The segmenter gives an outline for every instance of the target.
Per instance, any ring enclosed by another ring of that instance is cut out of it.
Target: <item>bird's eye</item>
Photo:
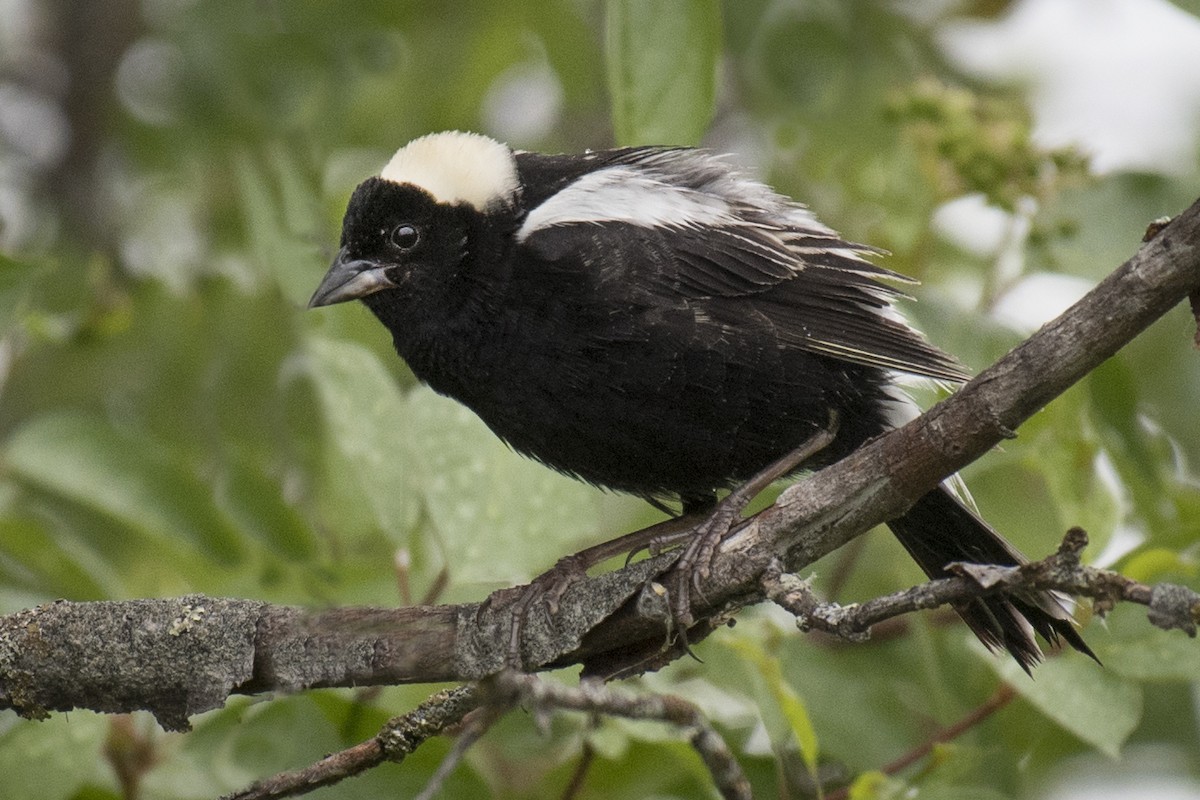
[[[393,229],[390,236],[391,241],[395,246],[401,250],[410,250],[416,246],[420,239],[420,235],[418,229],[414,226],[410,224],[400,224]]]

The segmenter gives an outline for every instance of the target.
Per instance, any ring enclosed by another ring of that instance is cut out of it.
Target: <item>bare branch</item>
[[[546,709],[564,709],[604,714],[632,719],[660,721],[679,727],[688,732],[690,742],[706,765],[721,796],[730,800],[751,799],[750,785],[728,746],[695,705],[677,696],[645,693],[637,694],[611,689],[594,680],[584,680],[577,688],[545,681],[535,676],[505,670],[488,680],[498,693],[509,694],[538,711]]]
[[[11,707],[28,717],[78,707],[110,712],[149,709],[165,728],[184,729],[189,716],[221,705],[229,694],[312,688],[481,679],[508,664],[514,607],[521,596],[520,587],[495,593],[486,603],[394,609],[347,608],[318,612],[247,601],[202,597],[105,603],[55,603],[0,618],[0,708]],[[1200,205],[1199,201],[1163,229],[1082,300],[931,411],[787,490],[774,505],[751,519],[723,543],[709,573],[693,595],[691,614],[699,622],[686,633],[694,645],[740,607],[763,598],[761,576],[775,558],[790,572],[803,568],[876,524],[895,517],[940,480],[982,455],[1030,416],[1166,312],[1200,288]],[[585,676],[618,677],[658,668],[681,655],[680,647],[665,647],[668,619],[652,588],[677,557],[672,551],[600,576],[580,578],[562,593],[556,613],[538,603],[529,606],[521,631],[520,654],[527,670],[583,664]],[[1192,612],[1191,599],[1172,587],[1149,590],[1156,620],[1182,620]]]
[[[303,794],[359,774],[387,760],[401,762],[428,739],[461,722],[467,714],[479,706],[479,694],[474,686],[462,686],[438,692],[408,714],[390,720],[374,738],[328,756],[303,769],[282,773],[256,782],[245,789],[225,796],[221,800],[271,800]]]
[[[590,740],[585,739],[582,744],[579,760],[561,796],[562,800],[575,800],[582,791],[588,773],[595,759],[596,751]]]
[[[1200,594],[1185,587],[1166,584],[1149,587],[1115,572],[1082,565],[1080,555],[1087,543],[1086,532],[1075,527],[1066,536],[1056,553],[1042,560],[1015,567],[1007,566],[964,564],[951,565],[951,570],[959,573],[958,577],[934,580],[859,604],[842,605],[819,601],[808,582],[783,571],[779,561],[774,562],[762,576],[763,588],[768,598],[794,615],[801,630],[819,630],[850,641],[861,641],[868,638],[871,627],[885,620],[919,610],[928,609],[1000,592],[1019,592],[1023,590],[1049,590],[1093,599],[1096,612],[1103,617],[1118,601],[1131,602],[1149,606],[1149,622],[1163,629],[1179,629],[1194,637],[1200,617]]]
[[[712,774],[715,783],[723,797],[737,800],[751,797],[748,782],[725,742],[693,704],[672,695],[640,694],[612,690],[595,681],[586,681],[577,688],[542,681],[538,677],[506,670],[475,685],[462,686],[436,694],[410,713],[391,720],[375,738],[331,755],[303,769],[280,774],[259,781],[244,790],[225,796],[221,800],[271,800],[303,794],[361,773],[386,760],[400,762],[428,739],[461,722],[456,742],[418,797],[427,800],[437,795],[444,782],[468,750],[505,713],[519,704],[530,706],[536,719],[555,710],[569,710],[664,722],[682,728]],[[572,780],[572,792],[583,773],[583,764]],[[586,750],[584,765],[590,759]]]
[[[1015,690],[1008,684],[1002,683],[991,697],[956,722],[940,730],[921,744],[879,769],[885,775],[894,775],[930,754],[936,745],[952,741],[978,725],[1011,702],[1017,695]],[[826,794],[824,800],[846,800],[850,795],[850,787],[842,787]]]
[[[279,774],[256,781],[246,789],[223,796],[221,800],[275,800],[279,798],[298,796],[362,773],[384,762],[381,751],[376,740],[372,739],[327,756],[314,764],[304,768]]]
[[[414,800],[432,800],[440,791],[445,781],[462,760],[466,753],[512,706],[490,704],[473,710],[466,718],[462,730],[456,739],[454,745],[442,761],[423,789]]]

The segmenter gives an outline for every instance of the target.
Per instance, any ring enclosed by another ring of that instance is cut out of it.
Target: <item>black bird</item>
[[[345,214],[339,254],[310,301],[311,308],[360,298],[391,333],[396,350],[420,380],[471,408],[512,448],[576,479],[660,502],[679,499],[687,512],[713,507],[718,490],[737,487],[838,420],[833,442],[801,465],[808,470],[834,462],[910,414],[911,404],[895,384],[899,373],[958,383],[967,377],[956,361],[924,340],[891,306],[898,292],[881,281],[905,279],[864,259],[877,250],[844,240],[801,205],[738,173],[709,151],[672,147],[634,147],[563,156],[521,152],[477,134],[450,132],[427,135],[402,147],[380,173],[356,187]],[[942,484],[888,526],[929,577],[943,577],[950,561],[1019,565],[1023,557]],[[1052,594],[973,599],[956,610],[989,648],[1007,650],[1027,670],[1042,657],[1032,630],[1056,645],[1061,637],[1081,652],[1090,652]]]

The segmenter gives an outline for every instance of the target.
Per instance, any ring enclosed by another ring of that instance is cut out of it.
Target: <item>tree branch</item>
[[[1082,565],[1079,558],[1088,541],[1085,531],[1075,528],[1068,532],[1055,555],[1019,566],[956,564],[949,568],[959,576],[935,580],[859,604],[842,605],[819,601],[808,582],[783,571],[779,561],[772,564],[761,577],[766,597],[796,616],[798,626],[802,631],[819,630],[853,642],[867,639],[872,626],[890,618],[1000,592],[1046,590],[1095,599],[1096,612],[1103,615],[1120,601],[1149,606],[1149,622],[1165,630],[1178,629],[1195,638],[1200,617],[1200,594],[1184,586],[1161,584],[1151,587],[1111,571]]]
[[[376,766],[386,760],[400,763],[429,738],[461,722],[468,714],[480,705],[480,692],[473,686],[461,686],[439,692],[408,713],[390,720],[374,738],[328,756],[305,768],[280,774],[256,782],[243,790],[224,796],[221,800],[272,800],[306,793],[318,788],[332,785]]]
[[[954,723],[938,731],[919,745],[896,759],[879,768],[879,772],[889,776],[894,775],[929,755],[937,745],[952,741],[978,725],[995,713],[1009,704],[1018,695],[1011,685],[1002,683],[990,698]],[[835,789],[825,795],[825,800],[846,800],[851,796],[853,785]]]
[[[504,670],[489,680],[495,691],[512,694],[516,701],[532,706],[536,713],[556,709],[584,711],[639,720],[654,720],[677,726],[688,732],[690,742],[708,769],[715,785],[722,797],[731,800],[752,798],[749,782],[724,740],[695,705],[677,696],[657,694],[637,694],[610,689],[595,680],[584,681],[577,688],[541,680],[535,676]]]
[[[719,735],[695,705],[671,695],[629,693],[609,689],[597,681],[586,681],[578,688],[547,682],[530,675],[504,670],[477,683],[437,693],[411,713],[391,720],[375,738],[326,757],[308,767],[261,780],[244,790],[225,796],[221,800],[270,800],[302,794],[335,783],[374,767],[385,760],[401,761],[428,738],[462,722],[457,741],[418,798],[433,797],[467,751],[501,716],[519,705],[530,709],[539,718],[554,710],[582,711],[639,720],[652,720],[674,725],[687,731],[692,744],[710,772],[721,797],[736,800],[751,798],[749,783],[723,738]],[[578,770],[572,781],[583,780]]]
[[[30,716],[79,707],[109,712],[149,709],[165,728],[184,729],[189,716],[221,705],[229,694],[321,687],[481,679],[506,666],[513,609],[522,595],[518,587],[494,593],[486,603],[394,609],[348,608],[317,612],[250,601],[201,597],[102,603],[55,603],[0,618],[0,705]],[[786,490],[774,505],[752,518],[724,542],[709,575],[693,594],[692,615],[699,620],[687,636],[695,644],[743,605],[763,599],[761,577],[775,559],[794,572],[879,523],[901,514],[915,499],[1011,434],[1021,423],[1173,307],[1200,289],[1200,200],[1162,230],[1082,300],[925,415]],[[669,615],[656,582],[678,555],[672,551],[593,578],[581,578],[564,591],[555,614],[538,603],[530,607],[521,631],[523,664],[532,671],[582,663],[585,675],[611,678],[655,669],[681,655],[680,646],[666,646]]]

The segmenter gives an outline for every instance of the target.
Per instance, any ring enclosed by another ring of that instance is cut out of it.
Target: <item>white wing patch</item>
[[[500,204],[512,204],[520,187],[515,158],[508,146],[480,134],[452,131],[431,134],[418,138],[399,149],[380,173],[380,178],[396,183],[413,185],[425,190],[439,203],[451,204],[466,203],[481,211]]]
[[[612,166],[584,175],[529,212],[517,235],[517,241],[523,241],[538,230],[564,224],[620,222],[645,227],[668,227],[738,225],[739,221],[727,202],[720,196],[667,183],[640,169],[626,166]]]
[[[625,249],[612,269],[631,283],[674,302],[698,303],[698,323],[740,326],[701,307],[713,298],[735,298],[774,326],[780,346],[795,347],[849,362],[950,381],[966,378],[955,361],[927,343],[890,305],[899,293],[879,280],[911,280],[871,263],[864,256],[883,251],[844,240],[802,206],[756,181],[742,178],[718,158],[699,150],[635,148],[605,153],[605,165],[579,176],[529,211],[515,236],[519,243],[529,239],[557,228],[612,227],[607,236],[629,237],[628,225],[661,233],[638,241],[655,252],[643,261],[633,249]],[[562,244],[603,248],[607,239],[599,233],[594,242],[565,235]],[[555,246],[553,258],[563,257]]]

